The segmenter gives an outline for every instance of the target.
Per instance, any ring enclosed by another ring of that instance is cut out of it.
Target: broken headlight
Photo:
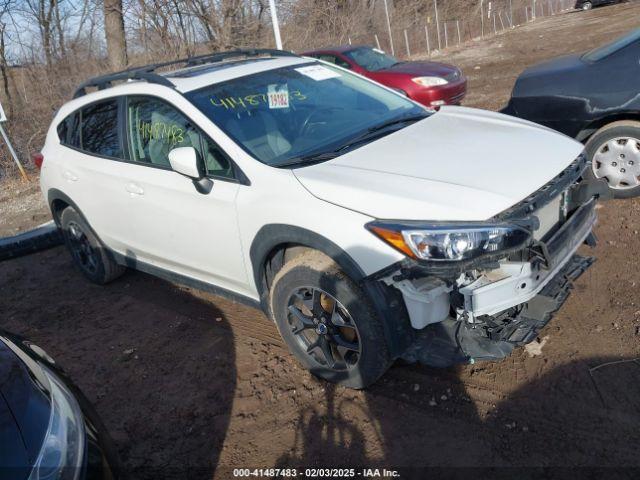
[[[531,233],[521,227],[507,224],[489,225],[436,225],[424,226],[389,224],[382,222],[372,222],[366,227],[387,243],[414,259],[438,262],[446,262],[468,260],[472,260],[485,255],[497,255],[517,250],[525,246],[531,239]]]

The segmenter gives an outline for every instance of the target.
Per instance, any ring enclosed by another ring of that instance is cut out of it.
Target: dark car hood
[[[558,79],[573,75],[577,71],[585,67],[585,62],[581,59],[581,55],[571,55],[557,58],[537,64],[527,69],[519,76],[513,91],[512,96],[516,97],[523,96],[533,96],[537,95],[541,92],[556,88],[565,88],[566,86],[558,82]]]
[[[436,62],[400,62],[389,68],[377,71],[380,73],[395,73],[412,75],[417,76],[434,76],[445,77],[460,71],[454,66]]]
[[[50,400],[47,388],[48,383],[37,363],[22,351],[20,347],[4,336],[0,334],[0,395],[5,403],[0,402],[0,410],[4,406],[10,413],[21,435],[20,444],[24,450],[29,464],[35,462],[48,426],[50,413]],[[11,445],[4,442],[3,434],[12,435],[8,431],[0,433],[0,450],[4,450],[4,445]],[[0,464],[4,460],[0,454]],[[4,429],[4,424],[0,428]],[[19,445],[14,441],[14,445]]]
[[[17,423],[3,396],[0,393],[0,477],[9,480],[26,478],[29,473],[29,460],[28,453]]]

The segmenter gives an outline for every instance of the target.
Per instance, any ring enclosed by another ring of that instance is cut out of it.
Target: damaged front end
[[[597,198],[608,198],[608,190],[603,182],[585,180],[583,176],[587,161],[581,155],[567,169],[538,191],[507,211],[482,224],[418,224],[414,222],[374,222],[368,227],[376,234],[405,252],[410,258],[374,275],[376,279],[401,292],[415,337],[402,356],[406,360],[441,367],[484,360],[497,360],[508,356],[514,348],[531,342],[566,300],[572,287],[572,282],[592,265],[594,258],[580,256],[576,252],[582,244],[595,245],[596,240],[592,230],[596,222],[595,206]]]

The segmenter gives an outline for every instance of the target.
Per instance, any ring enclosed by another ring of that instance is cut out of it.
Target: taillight
[[[40,168],[41,170],[44,159],[44,157],[42,153],[36,153],[32,155],[33,164],[34,163],[39,170]]]

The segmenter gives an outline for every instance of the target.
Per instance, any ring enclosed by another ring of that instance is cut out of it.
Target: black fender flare
[[[58,215],[56,215],[56,211],[54,208],[54,202],[58,201],[58,200],[63,202],[69,206],[73,207],[88,225],[91,226],[84,215],[81,210],[78,206],[71,198],[61,191],[54,188],[50,188],[47,193],[47,203],[50,209],[53,218],[57,226],[60,227]]]
[[[112,259],[118,263],[116,254],[104,243],[100,237],[77,204],[67,195],[58,189],[52,188],[47,193],[47,201],[55,223],[59,230],[61,231],[60,219],[56,212],[54,205],[54,201],[60,201],[73,208],[77,212],[87,225],[93,234],[105,248],[107,253]]]
[[[268,303],[268,284],[266,276],[266,266],[270,259],[270,255],[281,246],[290,245],[307,247],[320,251],[335,261],[345,273],[363,289],[371,301],[378,315],[383,321],[386,339],[392,356],[396,358],[400,356],[414,339],[414,331],[411,327],[403,299],[399,291],[367,275],[352,257],[340,247],[330,240],[315,232],[296,226],[285,224],[269,224],[262,227],[257,233],[250,246],[250,257],[254,280],[257,288],[262,308],[266,314],[271,315]]]

